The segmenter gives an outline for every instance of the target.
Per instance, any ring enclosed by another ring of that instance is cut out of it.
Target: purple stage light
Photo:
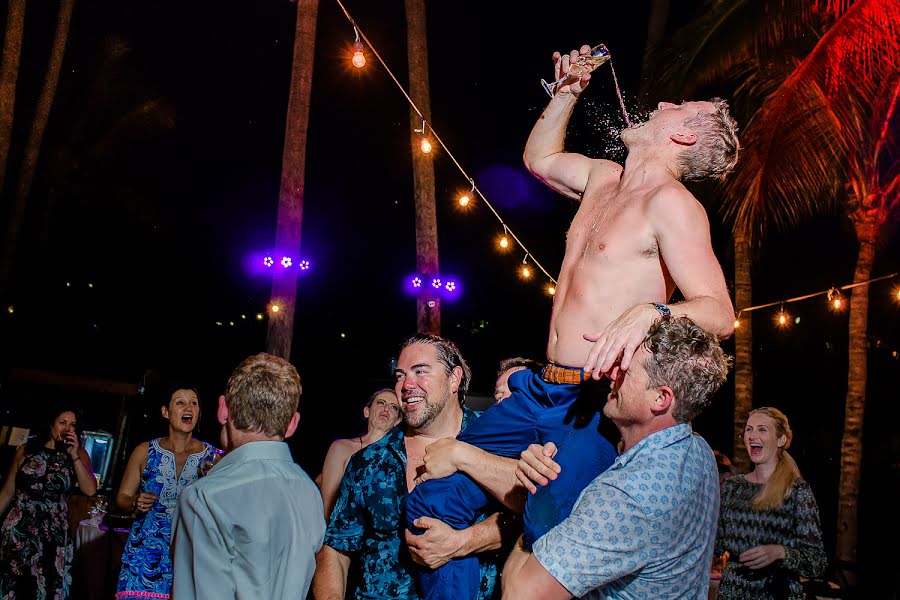
[[[265,267],[272,267],[274,263],[274,260],[272,256],[265,256],[263,260],[263,263]]]
[[[422,282],[421,278],[417,276],[416,276],[411,279],[411,281],[412,287],[417,289],[421,288]]]
[[[300,270],[305,271],[309,269],[310,268],[310,264],[309,260],[303,260],[299,261],[298,266]]]
[[[440,289],[442,287],[442,283],[441,279],[437,278],[433,278],[432,283],[431,282],[432,287],[436,289]]]
[[[293,265],[292,261],[292,258],[288,256],[283,256],[281,260],[281,264],[284,268],[288,268]]]
[[[457,286],[455,281],[451,280],[450,280],[445,284],[445,288],[447,292],[455,292]]]

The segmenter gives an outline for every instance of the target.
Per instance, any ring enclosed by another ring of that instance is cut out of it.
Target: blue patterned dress
[[[116,600],[132,600],[152,598],[169,598],[172,584],[172,565],[170,553],[171,523],[178,496],[182,490],[196,481],[201,463],[216,452],[215,448],[204,442],[202,451],[191,455],[186,460],[180,476],[176,479],[176,464],[174,454],[159,445],[159,438],[149,442],[147,463],[142,475],[139,491],[154,493],[159,499],[145,515],[136,519],[132,527],[123,555],[116,596]]]

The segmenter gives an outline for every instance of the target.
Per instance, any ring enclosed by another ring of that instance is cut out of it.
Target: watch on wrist
[[[661,303],[652,303],[652,306],[659,312],[662,317],[671,317],[671,312],[670,308],[666,305]]]

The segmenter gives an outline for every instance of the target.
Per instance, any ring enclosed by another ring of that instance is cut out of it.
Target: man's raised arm
[[[586,74],[580,79],[559,89],[535,125],[527,141],[524,156],[524,162],[529,171],[548,186],[569,198],[580,200],[586,186],[594,161],[580,154],[563,152],[566,129],[578,96],[587,84],[591,74]],[[568,55],[553,54],[556,79],[568,72],[570,63],[577,58],[579,51],[573,51]],[[580,54],[588,54],[591,47],[584,45],[580,50]]]

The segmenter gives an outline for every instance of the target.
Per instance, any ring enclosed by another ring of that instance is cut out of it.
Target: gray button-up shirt
[[[247,443],[230,452],[203,478],[183,492],[179,499],[172,526],[173,538],[172,544],[174,575],[172,599],[180,600],[233,598],[237,600],[271,600],[305,598],[315,569],[315,554],[322,545],[325,527],[322,501],[318,489],[302,469],[293,462],[285,442],[260,441]]]

